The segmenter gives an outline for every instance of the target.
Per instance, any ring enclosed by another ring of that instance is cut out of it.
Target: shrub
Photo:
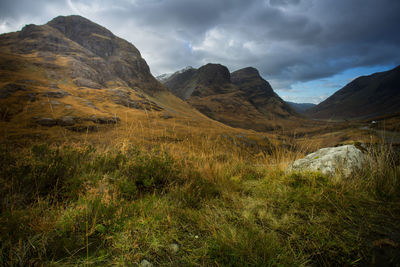
[[[190,171],[187,176],[186,183],[179,188],[177,190],[174,195],[176,198],[186,206],[192,208],[200,208],[203,201],[220,196],[220,191],[217,185],[201,177],[199,173],[194,171]]]
[[[83,162],[87,159],[91,152],[90,150],[86,149],[80,151],[69,148],[62,148],[53,149],[45,145],[33,146],[29,154],[23,152],[17,157],[8,151],[2,153],[2,158],[6,158],[7,165],[2,165],[0,172],[4,188],[2,192],[3,197],[12,196],[18,196],[20,205],[30,203],[40,198],[50,198],[54,201],[72,199],[76,199],[83,181],[81,174],[84,166]]]
[[[153,151],[149,153],[138,153],[131,158],[129,160],[123,168],[122,173],[125,177],[120,183],[120,189],[123,185],[129,191],[136,191],[135,187],[141,192],[153,192],[156,190],[161,191],[165,190],[167,186],[177,181],[179,172],[171,156],[165,152]]]

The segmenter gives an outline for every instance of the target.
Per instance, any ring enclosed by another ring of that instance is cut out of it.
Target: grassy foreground
[[[283,266],[393,264],[400,264],[397,239],[400,234],[400,170],[387,149],[376,149],[370,152],[369,160],[364,169],[351,178],[343,179],[339,177],[329,178],[317,173],[284,173],[284,165],[277,164],[289,160],[289,154],[278,151],[257,158],[239,151],[223,153],[215,149],[179,153],[166,148],[125,146],[105,151],[98,151],[90,146],[60,146],[36,145],[28,149],[16,149],[3,145],[0,150],[0,188],[1,204],[0,227],[0,265],[28,266],[33,265],[106,265],[137,266],[145,259],[156,266]]]

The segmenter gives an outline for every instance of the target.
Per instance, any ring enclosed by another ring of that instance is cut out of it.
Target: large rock
[[[330,176],[339,173],[345,176],[350,176],[353,172],[361,169],[366,159],[366,156],[362,150],[353,145],[343,145],[345,146],[335,147],[323,148],[317,151],[306,156],[305,158],[297,160],[288,167],[289,171],[317,171]]]

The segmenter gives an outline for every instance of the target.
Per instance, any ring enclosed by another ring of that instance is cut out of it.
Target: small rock
[[[25,85],[21,85],[12,83],[10,83],[4,86],[0,89],[0,98],[6,98],[10,96],[16,92],[19,91],[27,91],[27,89]]]
[[[173,118],[173,116],[167,112],[165,112],[159,116],[164,119],[168,119]]]
[[[58,125],[63,126],[71,126],[75,124],[75,120],[74,117],[70,116],[66,116],[62,117],[57,121]]]
[[[86,125],[88,126],[82,125],[78,125],[80,126],[69,126],[65,128],[71,131],[83,133],[84,132],[96,132],[98,131],[98,127],[94,125]]]
[[[179,245],[175,243],[173,243],[169,245],[169,248],[170,252],[174,254],[178,252],[179,250]]]
[[[50,88],[55,89],[60,89],[57,84],[53,83],[51,85],[50,83]]]
[[[60,103],[60,102],[53,100],[51,100],[50,103],[52,105],[59,105]]]
[[[75,85],[77,85],[79,87],[84,87],[94,89],[101,89],[102,87],[101,85],[91,80],[84,78],[78,78],[74,80]]]
[[[91,102],[87,100],[83,100],[83,103],[87,106],[95,109],[98,110],[98,108]]]
[[[93,114],[90,118],[86,118],[85,120],[95,122],[93,123],[104,124],[115,124],[120,121],[120,118],[118,117],[97,117],[94,115]]]
[[[50,91],[42,93],[42,96],[52,98],[62,98],[66,96],[70,95],[68,92],[61,90],[57,91]]]
[[[36,101],[36,97],[37,93],[30,93],[26,94],[24,98],[31,102],[32,102]]]
[[[36,121],[39,125],[44,126],[50,127],[53,126],[57,125],[57,120],[53,119],[54,118],[40,117],[42,118],[38,118]]]
[[[44,84],[36,80],[26,79],[21,79],[23,80],[18,80],[15,82],[20,83],[31,85],[34,86],[45,86]]]
[[[141,267],[153,267],[153,264],[148,261],[145,259],[143,259],[140,264]]]

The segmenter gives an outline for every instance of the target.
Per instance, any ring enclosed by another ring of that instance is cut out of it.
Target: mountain
[[[177,72],[163,82],[174,94],[184,100],[209,117],[234,127],[248,128],[260,131],[272,130],[282,127],[283,124],[288,122],[297,115],[273,90],[267,81],[260,76],[258,71],[254,68],[249,67],[230,73],[228,69],[223,65],[210,63],[201,67],[198,69],[190,68],[183,71]]]
[[[193,116],[199,119],[207,119],[203,115],[175,96],[162,84],[151,75],[149,67],[136,47],[130,43],[116,36],[105,28],[80,16],[60,16],[43,25],[27,25],[20,31],[0,35],[0,122],[3,129],[18,128],[37,130],[44,130],[56,126],[60,126],[72,131],[96,130],[111,124],[116,125],[122,120],[127,120],[137,116],[148,116],[149,112],[162,117],[165,112],[181,116]],[[6,133],[17,133],[23,130],[10,131]]]
[[[319,119],[332,119],[336,120],[351,119],[362,119],[398,112],[400,111],[400,66],[391,70],[377,73],[367,76],[362,76],[357,78],[338,91],[321,103],[307,111],[306,115],[312,118]]]
[[[172,73],[165,73],[160,75],[155,77],[158,81],[162,82],[166,80],[172,76],[174,74]]]
[[[156,76],[156,79],[160,81],[161,82],[163,82],[167,80],[173,75],[174,75],[186,72],[187,71],[193,69],[193,67],[189,66],[187,67],[185,67],[185,68],[175,72],[176,73],[165,73],[158,76]]]
[[[299,114],[305,113],[305,111],[315,106],[316,106],[316,104],[310,103],[298,103],[286,101],[296,112],[301,113]]]

